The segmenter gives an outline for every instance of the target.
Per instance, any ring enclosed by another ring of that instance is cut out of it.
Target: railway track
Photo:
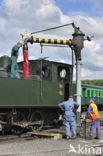
[[[15,134],[16,135],[12,134],[14,135],[9,134],[11,135],[6,135],[6,132],[5,135],[2,135],[2,133],[0,133],[0,141],[1,141],[5,140],[3,141],[8,140],[15,139],[19,137],[25,137],[23,138],[28,137],[29,137],[29,134],[23,133],[21,135]],[[64,136],[65,132],[65,126],[60,127],[62,128],[49,127],[45,127],[43,128],[43,132],[47,132],[58,133],[62,133]],[[89,131],[91,124],[91,120],[87,119],[86,122],[86,127],[87,131]],[[103,114],[102,116],[103,112],[103,111],[100,111],[101,117],[101,122],[100,120],[101,126],[102,128],[103,125]],[[86,112],[83,112],[82,115],[82,117],[85,116]],[[83,119],[81,119],[81,123],[83,123]],[[81,127],[81,131],[82,129],[84,127]]]

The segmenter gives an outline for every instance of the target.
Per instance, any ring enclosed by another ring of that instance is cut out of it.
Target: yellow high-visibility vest
[[[92,109],[89,114],[89,119],[96,119],[100,118],[100,115],[97,107],[95,103],[93,103],[89,105],[93,106],[92,107]]]

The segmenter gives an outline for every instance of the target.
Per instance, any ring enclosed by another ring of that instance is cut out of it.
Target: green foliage
[[[96,80],[82,80],[82,83],[85,84],[89,84],[94,85],[103,86],[103,79],[100,79]]]

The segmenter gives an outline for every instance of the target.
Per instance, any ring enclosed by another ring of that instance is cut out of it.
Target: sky
[[[84,47],[82,51],[82,80],[89,79],[103,79],[103,10],[103,0],[0,0],[0,56],[6,55],[11,57],[11,49],[18,41],[23,42],[20,34],[23,33],[23,34],[32,32],[48,28],[54,27],[60,25],[69,23],[74,22],[76,26],[80,28],[85,35],[85,39],[87,35],[94,35],[92,42],[84,41]],[[71,64],[71,59],[72,57],[70,48],[52,47],[43,47],[43,54],[40,53],[40,46],[37,42],[33,44],[29,44],[29,59],[37,59],[43,57],[49,57],[46,59],[53,61],[62,62],[66,63]],[[74,30],[71,26],[67,26],[62,28],[33,35],[35,37],[55,39],[65,39],[67,40],[72,39],[72,35]],[[23,60],[22,51],[22,47],[19,52],[19,56],[18,61]],[[74,80],[75,78],[75,65],[74,67]]]

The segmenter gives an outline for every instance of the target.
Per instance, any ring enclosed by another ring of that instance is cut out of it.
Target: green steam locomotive
[[[58,103],[63,102],[61,101],[67,100],[70,94],[72,85],[72,78],[73,66],[67,64],[49,61],[45,60],[46,59],[30,60],[29,63],[29,70],[30,74],[29,78],[24,78],[23,73],[23,62],[18,63],[19,67],[19,78],[11,78],[10,75],[11,64],[11,60],[8,56],[4,56],[0,58],[0,124],[2,128],[0,129],[3,129],[3,127],[7,127],[7,129],[12,128],[16,129],[21,126],[23,127],[25,122],[27,127],[31,127],[33,130],[36,129],[41,129],[42,126],[46,124],[51,124],[58,121],[59,113]]]

